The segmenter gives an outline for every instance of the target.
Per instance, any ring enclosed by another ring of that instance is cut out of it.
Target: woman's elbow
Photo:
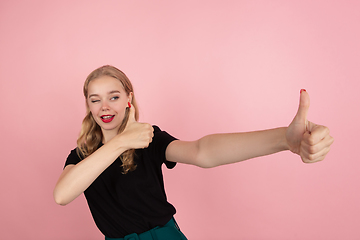
[[[201,168],[207,169],[208,168],[213,168],[219,166],[216,163],[209,158],[199,155],[196,158],[196,163],[195,165]]]
[[[67,200],[66,199],[63,195],[64,194],[60,194],[58,190],[55,188],[53,193],[53,197],[56,203],[57,204],[63,206],[67,205],[67,204],[71,202]]]

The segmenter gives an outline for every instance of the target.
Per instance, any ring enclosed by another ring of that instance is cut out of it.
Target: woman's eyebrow
[[[120,91],[116,90],[112,90],[114,91],[111,91],[107,94],[120,93]]]
[[[100,96],[97,94],[92,94],[88,96],[88,98]]]
[[[109,96],[110,94],[119,93],[120,95],[120,91],[116,90],[115,90],[108,92]],[[93,97],[97,97],[100,95],[96,94],[91,94],[87,97],[89,98]]]

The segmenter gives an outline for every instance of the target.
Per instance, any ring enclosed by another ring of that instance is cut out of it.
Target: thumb
[[[296,115],[295,118],[296,121],[301,123],[305,123],[305,126],[307,126],[307,118],[308,112],[310,105],[310,97],[308,93],[307,93],[305,89],[300,90],[300,94],[299,107]]]
[[[129,109],[129,115],[128,122],[136,122],[135,113],[135,107],[131,104],[128,105],[132,107],[127,108]]]

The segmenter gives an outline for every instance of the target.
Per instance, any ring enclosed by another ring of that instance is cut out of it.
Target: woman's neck
[[[102,140],[103,144],[107,143],[109,141],[117,135],[117,131],[112,130],[110,131],[102,130],[103,135],[103,139]]]

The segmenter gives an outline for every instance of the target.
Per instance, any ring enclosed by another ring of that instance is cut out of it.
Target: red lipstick
[[[100,117],[101,119],[104,123],[108,123],[112,121],[115,115],[103,115]]]

